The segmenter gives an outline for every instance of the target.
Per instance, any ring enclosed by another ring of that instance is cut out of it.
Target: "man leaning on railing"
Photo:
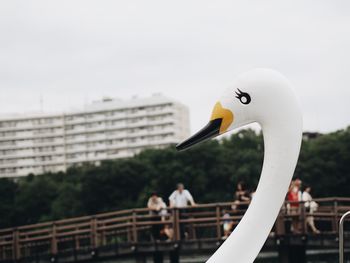
[[[151,218],[155,221],[161,221],[162,217],[167,213],[166,209],[166,205],[162,198],[158,196],[157,192],[153,192],[148,200],[147,206],[150,210],[150,214],[154,217]],[[160,238],[162,226],[161,224],[153,224],[152,227],[152,237],[156,240],[160,240]]]
[[[177,185],[177,189],[169,196],[170,207],[172,208],[184,208],[188,207],[189,202],[192,206],[196,206],[196,204],[190,192],[186,189],[185,189],[183,184],[182,183],[178,183]],[[187,235],[187,233],[183,224],[180,224],[180,232],[181,238],[185,238]],[[179,209],[179,214],[180,220],[186,218],[186,216],[181,209]]]

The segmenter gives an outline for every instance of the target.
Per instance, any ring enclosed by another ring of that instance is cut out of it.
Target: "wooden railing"
[[[183,209],[175,209],[167,208],[167,212],[162,217],[152,214],[150,210],[142,208],[119,211],[55,221],[0,230],[0,261],[15,260],[28,257],[44,255],[55,255],[73,250],[88,250],[92,253],[102,247],[121,244],[133,244],[154,242],[158,243],[167,242],[179,242],[195,240],[206,240],[210,239],[221,240],[223,236],[223,223],[230,219],[235,227],[246,211],[241,207],[248,204],[240,203],[238,207],[231,203],[213,203],[211,204],[203,204]],[[311,234],[306,222],[309,216],[313,216],[316,224],[323,234],[337,234],[339,218],[346,212],[350,210],[350,198],[323,198],[314,200],[319,204],[318,210],[311,215],[307,210],[304,203],[300,202],[296,213],[288,213],[288,201],[284,204],[272,231],[275,236],[290,235],[295,234],[290,229],[291,220],[298,220],[300,226],[298,234]],[[152,231],[162,229],[165,225],[174,232],[170,240],[152,236]],[[223,217],[224,213],[228,213],[230,217]]]

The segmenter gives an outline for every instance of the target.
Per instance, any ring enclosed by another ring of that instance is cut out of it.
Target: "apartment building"
[[[70,166],[90,162],[97,164],[102,160],[130,157],[147,148],[161,148],[178,142],[189,136],[189,114],[187,106],[159,94],[146,98],[134,98],[127,101],[107,98],[93,103],[80,110],[57,114],[33,114],[0,116],[0,177],[18,177],[27,175],[31,173],[38,174],[49,171],[55,172],[64,171]]]

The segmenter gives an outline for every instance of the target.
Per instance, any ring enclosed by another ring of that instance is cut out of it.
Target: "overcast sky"
[[[61,1],[9,1],[0,2],[0,113],[39,111],[42,95],[44,111],[58,112],[81,107],[86,103],[107,96],[127,99],[134,95],[147,96],[159,92],[183,102],[190,107],[192,131],[199,129],[208,119],[215,100],[225,88],[229,87],[236,75],[255,67],[271,67],[285,74],[294,85],[301,100],[304,113],[304,130],[327,132],[346,127],[350,122],[350,0],[280,1],[189,1],[147,1],[143,0],[107,1]]]

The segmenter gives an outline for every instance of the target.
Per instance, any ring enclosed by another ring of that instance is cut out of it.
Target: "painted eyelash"
[[[237,98],[239,99],[241,103],[246,105],[250,103],[251,102],[251,98],[249,94],[240,90],[241,89],[237,89],[238,91],[239,92],[235,91],[236,95],[236,99]],[[246,101],[242,101],[243,96],[245,99],[246,97]]]

